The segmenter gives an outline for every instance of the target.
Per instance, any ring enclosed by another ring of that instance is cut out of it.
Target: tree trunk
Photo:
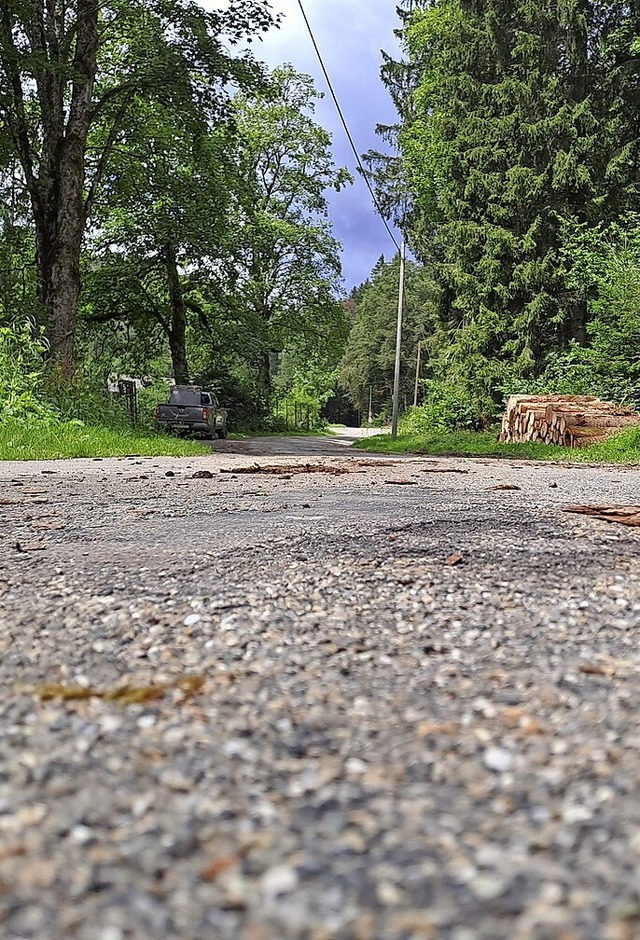
[[[171,354],[173,373],[177,385],[189,384],[189,371],[186,350],[186,311],[178,267],[175,246],[169,243],[165,246],[163,256],[166,270],[171,310],[171,325],[168,336]]]
[[[271,393],[271,376],[270,353],[267,351],[261,353],[258,365],[258,382],[260,395],[264,402],[265,407],[268,405]]]
[[[52,365],[62,377],[69,379],[73,374],[74,364],[73,351],[78,301],[80,290],[80,254],[85,222],[83,202],[84,194],[84,149],[73,158],[69,158],[60,164],[56,203],[43,218],[37,232],[37,261],[38,299],[41,307],[45,312]]]
[[[75,0],[75,27],[72,31],[66,18],[66,5],[33,0],[27,33],[30,47],[26,50],[17,44],[20,19],[5,3],[0,10],[0,34],[6,50],[4,65],[8,80],[8,106],[3,109],[3,116],[22,167],[33,210],[36,236],[37,293],[46,322],[52,364],[62,379],[69,380],[73,374],[73,348],[80,283],[80,252],[87,214],[85,199],[85,159],[88,134],[93,117],[93,95],[97,70],[99,0]],[[37,100],[40,111],[40,153],[35,143],[31,125],[33,100]],[[37,97],[32,95],[31,83],[37,89]],[[23,66],[28,56],[28,68]]]
[[[573,339],[582,347],[586,347],[589,343],[587,331],[588,313],[588,304],[585,298],[577,300],[571,312],[571,334]]]

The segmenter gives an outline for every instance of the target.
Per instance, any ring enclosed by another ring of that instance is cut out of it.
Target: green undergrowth
[[[6,419],[0,422],[0,460],[43,460],[85,457],[111,457],[131,455],[148,456],[195,456],[210,453],[210,449],[198,443],[158,434],[146,434],[125,428],[115,428],[87,425],[77,421],[61,422]]]
[[[640,464],[640,428],[631,428],[601,443],[576,450],[534,443],[520,444],[502,444],[498,442],[496,433],[467,431],[422,433],[406,435],[401,435],[395,440],[389,435],[379,435],[360,440],[353,446],[360,449],[380,453],[446,456],[486,457],[539,460],[557,462],[631,464]]]

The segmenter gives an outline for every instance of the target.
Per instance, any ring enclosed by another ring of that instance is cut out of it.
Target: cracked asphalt
[[[640,936],[640,775],[639,530],[564,512],[569,504],[638,504],[638,468],[578,467],[500,461],[377,457],[349,450],[349,432],[342,439],[272,438],[220,442],[203,458],[143,458],[0,465],[0,937],[95,940],[162,938],[250,940],[630,940]],[[279,467],[278,473],[241,472],[258,467]]]

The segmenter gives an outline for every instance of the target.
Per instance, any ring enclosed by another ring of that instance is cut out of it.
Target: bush
[[[170,393],[170,384],[165,380],[158,379],[152,383],[139,389],[137,393],[138,425],[141,429],[148,430],[155,430],[155,416],[156,408],[159,404],[168,402]]]
[[[438,432],[461,430],[480,430],[486,428],[496,416],[496,405],[489,400],[477,397],[472,390],[462,384],[456,385],[452,382],[432,380],[425,382],[426,390],[426,399],[420,406],[411,409],[402,417],[401,430],[403,434]]]
[[[109,392],[105,378],[101,375],[78,371],[70,382],[59,382],[54,372],[47,380],[46,389],[47,395],[63,421],[79,421],[83,423],[118,428],[125,428],[131,424],[130,420],[123,403],[118,396]]]
[[[573,343],[567,351],[550,354],[545,360],[543,370],[536,379],[512,381],[504,389],[505,397],[511,394],[597,395],[606,400],[640,406],[640,383],[636,371],[631,367],[629,362],[607,357],[597,346],[586,348]]]
[[[195,375],[194,383],[214,392],[221,407],[228,410],[228,423],[230,431],[235,432],[253,429],[262,429],[264,425],[264,420],[267,413],[266,408],[260,400],[255,388],[251,387],[250,383],[241,379],[229,372],[203,371]]]
[[[30,319],[26,319],[19,323],[0,327],[0,419],[12,418],[21,420],[36,417],[42,420],[55,420],[58,415],[57,409],[47,400],[44,358],[47,348],[43,329]]]

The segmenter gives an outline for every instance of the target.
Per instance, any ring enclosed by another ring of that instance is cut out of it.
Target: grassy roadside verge
[[[10,419],[0,422],[0,461],[13,460],[45,460],[84,457],[103,457],[132,455],[147,456],[195,456],[210,453],[210,449],[198,443],[167,436],[138,433],[132,430],[85,425],[77,422],[59,422],[18,421]]]
[[[640,464],[640,428],[631,428],[602,443],[575,450],[540,444],[499,444],[496,433],[463,431],[455,432],[436,432],[424,434],[400,435],[395,441],[388,435],[378,435],[360,440],[353,446],[359,449],[380,453],[445,456],[486,457],[539,460],[557,462],[588,463]]]

